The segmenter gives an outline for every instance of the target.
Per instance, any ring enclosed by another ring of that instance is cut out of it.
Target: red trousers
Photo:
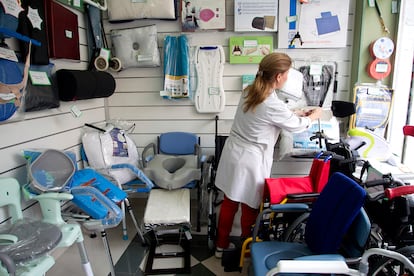
[[[232,228],[235,215],[238,210],[239,204],[241,204],[241,237],[246,238],[251,236],[251,228],[253,224],[254,224],[258,214],[258,209],[254,209],[243,203],[236,202],[231,200],[225,196],[221,206],[218,224],[217,227],[217,237],[216,246],[222,248],[228,248],[230,242],[229,238]]]

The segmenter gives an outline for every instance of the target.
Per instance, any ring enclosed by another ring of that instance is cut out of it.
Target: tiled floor
[[[148,246],[143,246],[139,236],[136,236],[136,231],[129,216],[127,216],[128,230],[130,237],[126,241],[122,239],[121,226],[111,229],[107,229],[107,236],[109,241],[112,258],[115,263],[115,272],[117,276],[123,276],[144,275],[143,271],[146,257],[148,250]],[[249,259],[246,259],[242,272],[225,272],[220,259],[215,258],[214,253],[207,246],[206,226],[203,222],[201,231],[197,232],[192,228],[191,253],[191,275],[230,275],[234,275],[243,276],[248,275]],[[101,239],[99,235],[92,239],[89,234],[85,232],[84,237],[88,254],[95,276],[104,276],[108,275],[110,271],[110,267],[107,255]],[[76,245],[62,252],[56,252],[55,256],[60,254],[55,265],[47,274],[47,276],[78,275],[83,275],[78,252]],[[136,199],[130,199],[135,214],[138,220],[142,218],[146,202],[145,199],[138,198]],[[192,218],[195,217],[195,212],[192,212]],[[175,261],[181,264],[181,260]]]

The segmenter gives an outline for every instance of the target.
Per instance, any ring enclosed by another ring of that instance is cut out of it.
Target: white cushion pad
[[[190,190],[188,189],[167,190],[163,189],[152,189],[150,192],[145,211],[143,220],[145,225],[173,224],[190,223]]]

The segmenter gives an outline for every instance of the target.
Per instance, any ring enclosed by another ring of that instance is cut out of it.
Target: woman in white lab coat
[[[287,79],[288,71],[292,64],[291,58],[287,55],[282,53],[272,53],[262,58],[254,82],[243,91],[240,100],[229,136],[223,148],[216,175],[215,185],[224,192],[224,198],[221,207],[218,225],[218,234],[216,244],[216,257],[221,257],[223,250],[234,246],[229,240],[234,218],[240,203],[242,208],[241,221],[242,239],[251,236],[251,226],[254,224],[262,197],[265,178],[270,177],[273,160],[274,147],[282,129],[292,132],[300,132],[309,127],[312,121],[318,119],[322,113],[321,107],[299,114],[290,110],[284,102],[277,97],[276,91],[282,87]]]

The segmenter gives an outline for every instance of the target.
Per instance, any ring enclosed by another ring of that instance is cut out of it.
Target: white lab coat
[[[218,167],[215,182],[216,187],[222,190],[229,199],[246,204],[253,208],[258,208],[262,199],[264,183],[265,178],[270,177],[273,160],[274,147],[282,129],[292,132],[299,132],[304,130],[312,123],[309,117],[298,117],[288,108],[286,104],[277,97],[276,92],[272,93],[265,101],[256,107],[255,111],[243,112],[244,92],[240,100],[229,136],[224,145]]]

